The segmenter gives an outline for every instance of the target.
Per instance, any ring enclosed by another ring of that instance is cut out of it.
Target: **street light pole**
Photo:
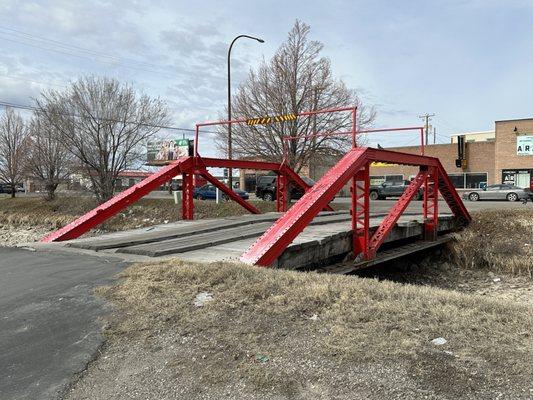
[[[228,113],[228,121],[232,120],[231,99],[231,51],[234,44],[239,38],[246,38],[258,41],[260,43],[264,43],[264,40],[259,38],[247,35],[240,35],[235,37],[231,43],[228,50],[227,61],[227,65],[228,101],[227,105]],[[228,134],[227,143],[228,159],[232,160],[232,123],[230,122],[228,124]],[[230,189],[233,189],[232,168],[228,168],[228,185]]]

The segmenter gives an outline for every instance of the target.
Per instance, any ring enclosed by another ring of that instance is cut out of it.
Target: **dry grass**
[[[333,363],[334,374],[341,374],[355,367],[376,362],[392,365],[397,361],[405,363],[412,374],[428,385],[447,386],[443,390],[454,398],[459,398],[464,385],[484,385],[484,380],[492,382],[510,382],[526,389],[533,372],[532,310],[525,307],[428,287],[406,285],[347,276],[337,276],[279,270],[269,270],[233,264],[204,265],[170,261],[164,263],[133,266],[123,273],[124,280],[117,286],[101,289],[101,293],[118,305],[121,317],[112,321],[107,333],[112,342],[147,341],[170,332],[173,338],[164,341],[195,343],[194,360],[201,359],[201,365],[186,359],[175,360],[176,365],[191,366],[196,380],[203,388],[236,379],[255,389],[288,395],[307,380],[319,379],[323,366]],[[193,300],[197,294],[205,291],[213,294],[214,300],[201,307],[193,306]],[[437,348],[429,341],[442,335],[449,343]],[[257,362],[257,356],[266,355],[269,361],[263,364]],[[296,370],[287,367],[301,364]]]
[[[47,202],[40,198],[30,197],[12,198],[0,198],[0,225],[21,226],[40,226],[52,229],[60,228],[95,207],[97,203],[92,197],[60,197],[53,201]],[[144,198],[119,213],[98,228],[108,231],[116,231],[154,225],[181,219],[181,204],[174,204],[173,199],[156,199]],[[220,204],[210,201],[195,201],[195,218],[199,219],[224,217],[249,213],[233,201]],[[253,202],[263,212],[275,211],[275,202]]]
[[[22,197],[13,199],[6,197],[0,198],[0,225],[19,226],[31,226],[50,229],[58,229],[97,206],[96,200],[88,196],[81,196],[77,197],[59,197],[52,201],[46,201],[41,198],[33,197]],[[144,198],[135,203],[98,227],[98,229],[106,231],[117,231],[150,226],[181,220],[181,204],[175,204],[173,199],[158,199]],[[249,212],[234,202],[230,201],[217,204],[213,201],[195,201],[195,219],[219,218],[247,214]],[[251,203],[262,212],[271,212],[276,210],[276,202],[252,201]],[[336,210],[346,208],[344,204],[335,205]]]
[[[506,210],[505,212],[499,211],[484,211],[473,214],[473,220],[467,229],[457,235],[457,240],[453,243],[452,247],[456,263],[465,268],[486,268],[495,271],[533,277],[533,212],[529,210]]]

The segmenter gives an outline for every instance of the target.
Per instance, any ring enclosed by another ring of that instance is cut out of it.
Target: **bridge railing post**
[[[285,173],[281,172],[277,178],[276,193],[276,203],[278,212],[283,212],[287,211],[287,200],[288,192],[287,187],[288,181],[287,177]]]
[[[430,241],[436,240],[438,228],[438,206],[439,186],[438,167],[430,167],[428,171],[429,172],[425,182],[423,194],[423,204],[424,226],[424,239]]]
[[[369,162],[364,167],[355,174],[351,181],[351,209],[354,259],[358,261],[362,259],[366,260],[369,255],[368,251],[369,237],[369,216],[370,212],[369,195]]]
[[[193,199],[194,183],[193,178],[194,174],[191,172],[184,173],[183,171],[182,176],[182,220],[192,220],[194,217],[194,206]]]

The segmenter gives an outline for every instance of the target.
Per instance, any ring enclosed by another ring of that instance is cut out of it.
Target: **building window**
[[[487,185],[487,173],[465,173],[465,179],[466,185],[465,183],[466,188],[479,188],[483,187]]]
[[[459,173],[461,174],[448,174],[449,177],[452,182],[455,188],[461,188],[461,189],[465,188],[465,178],[464,173]]]
[[[461,189],[470,188],[481,188],[487,185],[488,175],[487,173],[472,173],[468,172],[466,173],[460,173],[448,174],[455,188]]]
[[[402,182],[404,179],[404,175],[402,174],[398,174],[394,175],[385,175],[385,181],[388,182]]]
[[[370,185],[375,186],[381,185],[384,181],[385,183],[385,177],[384,175],[380,176],[373,175],[369,177],[370,181]]]
[[[368,178],[370,178],[370,185],[376,186],[380,185],[385,182],[402,182],[404,179],[404,175],[400,174],[394,174],[390,175],[372,175]]]

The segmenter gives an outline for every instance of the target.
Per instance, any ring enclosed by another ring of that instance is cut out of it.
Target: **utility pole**
[[[425,145],[428,145],[429,143],[429,121],[432,119],[430,118],[436,115],[434,114],[430,114],[426,113],[425,115],[422,115],[418,117],[425,120]]]
[[[436,144],[436,127],[433,127],[433,144]]]

